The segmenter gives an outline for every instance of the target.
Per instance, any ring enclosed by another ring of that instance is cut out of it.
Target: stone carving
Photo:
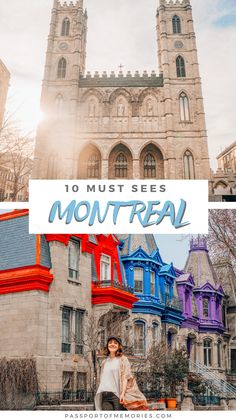
[[[153,112],[154,110],[153,106],[153,102],[150,98],[147,102],[146,107],[146,114],[149,116],[153,116]]]
[[[117,114],[119,117],[123,117],[125,114],[125,107],[123,102],[121,101],[119,101],[117,107]]]
[[[96,104],[94,100],[90,100],[89,105],[89,117],[95,117],[96,115]]]

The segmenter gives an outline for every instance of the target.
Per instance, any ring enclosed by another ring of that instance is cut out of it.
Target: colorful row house
[[[210,259],[205,238],[199,237],[191,239],[189,255],[185,268],[181,271],[163,261],[153,235],[28,235],[28,210],[19,210],[0,215],[0,357],[21,358],[32,356],[36,359],[41,392],[60,392],[88,390],[94,389],[94,372],[99,363],[98,351],[104,347],[108,336],[116,334],[122,337],[125,348],[136,359],[145,359],[151,346],[165,341],[170,348],[186,347],[189,355],[191,369],[213,370],[221,380],[232,379],[235,366],[234,331],[233,313],[228,314],[227,298],[217,276]]]

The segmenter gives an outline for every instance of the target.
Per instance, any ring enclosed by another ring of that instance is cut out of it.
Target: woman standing
[[[127,357],[123,356],[122,343],[118,337],[113,336],[108,339],[106,349],[107,359],[102,363],[100,384],[95,397],[95,406],[96,410],[148,410],[147,406],[147,402],[145,397],[138,388],[136,381],[131,372],[131,367]]]

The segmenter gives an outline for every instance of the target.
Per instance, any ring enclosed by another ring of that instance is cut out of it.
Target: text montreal
[[[178,209],[172,201],[165,201],[162,205],[161,201],[152,201],[146,202],[134,200],[125,202],[119,201],[108,201],[106,205],[101,210],[101,205],[99,201],[90,202],[86,201],[77,202],[76,200],[72,200],[68,205],[62,205],[61,201],[54,202],[51,208],[49,216],[49,223],[52,223],[56,220],[64,221],[68,225],[74,220],[79,223],[87,222],[89,227],[97,223],[104,224],[107,220],[108,213],[112,212],[113,225],[115,225],[119,222],[124,225],[124,213],[128,218],[128,223],[131,224],[138,220],[142,227],[147,227],[160,224],[165,218],[169,219],[171,224],[177,229],[188,225],[191,223],[183,220],[186,209],[186,201],[181,199]]]

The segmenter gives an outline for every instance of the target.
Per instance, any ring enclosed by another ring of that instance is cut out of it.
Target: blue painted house
[[[134,325],[134,335],[136,340],[135,349],[136,354],[144,354],[154,341],[154,343],[161,339],[164,330],[170,345],[173,340],[171,336],[178,333],[178,328],[184,319],[182,312],[182,305],[178,295],[175,270],[172,264],[166,264],[161,257],[159,250],[153,235],[146,235],[119,235],[121,258],[124,268],[127,285],[132,288],[134,293],[139,299],[133,306],[132,310]],[[151,333],[147,332],[151,330]]]

